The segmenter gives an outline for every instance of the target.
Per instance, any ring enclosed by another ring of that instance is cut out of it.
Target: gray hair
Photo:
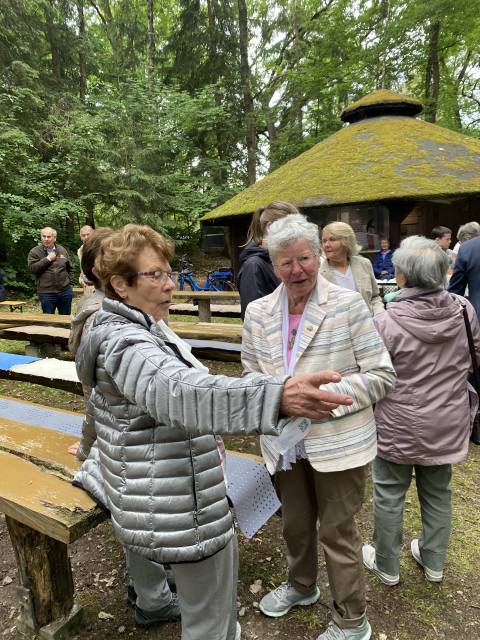
[[[275,221],[270,225],[264,242],[267,247],[273,264],[275,261],[275,257],[280,250],[287,244],[300,240],[306,240],[309,244],[314,255],[320,255],[320,249],[319,229],[317,225],[308,221],[308,220],[303,214],[291,214],[283,218]]]
[[[473,221],[465,224],[459,227],[457,235],[457,238],[460,243],[462,243],[472,238],[480,235],[480,225],[477,221]]]
[[[41,229],[41,234],[45,231],[49,230],[50,231],[51,231],[54,238],[55,240],[57,237],[57,232],[54,228],[50,227],[45,227]]]
[[[447,254],[434,240],[428,239],[422,236],[410,236],[403,240],[400,246],[393,255],[392,260],[396,270],[400,272],[405,277],[408,287],[416,287],[426,289],[435,289],[444,285],[447,272],[449,265],[449,259]]]

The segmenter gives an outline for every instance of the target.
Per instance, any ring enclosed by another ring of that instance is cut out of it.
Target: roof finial
[[[423,109],[422,103],[415,98],[394,92],[394,91],[382,89],[373,91],[344,109],[340,116],[343,121],[351,123],[368,118],[372,118],[382,116],[407,116],[414,117],[420,113]]]

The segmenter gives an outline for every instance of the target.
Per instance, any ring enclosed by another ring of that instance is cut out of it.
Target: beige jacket
[[[379,289],[374,274],[371,262],[366,258],[359,256],[351,256],[350,263],[353,277],[358,291],[365,301],[369,309],[372,317],[384,311],[384,307],[380,296]],[[326,279],[334,284],[337,284],[334,276],[329,267],[326,259],[322,259],[319,273]]]
[[[304,325],[294,373],[310,372],[329,369],[339,372],[342,376],[341,382],[328,384],[325,388],[353,396],[353,406],[340,406],[332,412],[333,417],[320,423],[315,423],[305,439],[305,446],[309,461],[316,470],[322,472],[338,471],[365,465],[375,457],[377,449],[375,424],[372,405],[392,390],[395,380],[395,373],[389,356],[364,302],[359,294],[329,283],[321,275],[306,307]],[[249,304],[245,317],[242,342],[242,361],[245,372],[260,372],[272,375],[284,374],[282,346],[282,305],[286,287],[282,284],[271,294]],[[262,452],[270,474],[276,470],[279,456],[265,439],[261,438]]]

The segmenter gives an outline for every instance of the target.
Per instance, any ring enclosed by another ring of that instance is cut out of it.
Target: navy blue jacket
[[[376,254],[374,259],[373,266],[374,274],[377,279],[388,279],[394,277],[395,271],[392,261],[393,252],[394,251],[390,250],[383,256],[381,251]],[[389,275],[381,275],[381,271],[387,271]]]
[[[454,266],[454,270],[448,287],[449,291],[463,296],[468,285],[468,297],[475,309],[480,320],[480,236],[463,243],[460,247]]]

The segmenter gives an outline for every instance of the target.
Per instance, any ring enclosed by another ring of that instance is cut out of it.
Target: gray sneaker
[[[263,597],[259,605],[260,611],[270,617],[280,617],[286,614],[293,607],[299,605],[305,606],[313,604],[320,598],[320,591],[317,585],[310,594],[303,594],[299,592],[288,582],[284,582],[278,587]]]
[[[427,567],[422,560],[420,551],[419,546],[419,539],[413,539],[411,543],[411,553],[413,557],[419,565],[423,568],[425,577],[428,581],[433,582],[441,582],[443,579],[443,571],[434,570]]]
[[[363,622],[358,626],[351,628],[341,628],[335,622],[330,622],[325,632],[324,632],[318,636],[317,640],[370,640],[372,633],[371,626],[366,618],[364,618]]]
[[[143,627],[150,627],[159,624],[171,622],[176,622],[180,620],[180,609],[178,603],[177,595],[172,593],[172,598],[169,604],[160,609],[152,611],[143,610],[136,606],[135,609],[135,613],[134,617],[136,625]]]
[[[371,545],[363,545],[362,550],[363,561],[364,567],[370,571],[380,579],[380,581],[389,586],[394,586],[398,584],[400,579],[399,574],[388,574],[378,569],[376,562],[376,549]]]

